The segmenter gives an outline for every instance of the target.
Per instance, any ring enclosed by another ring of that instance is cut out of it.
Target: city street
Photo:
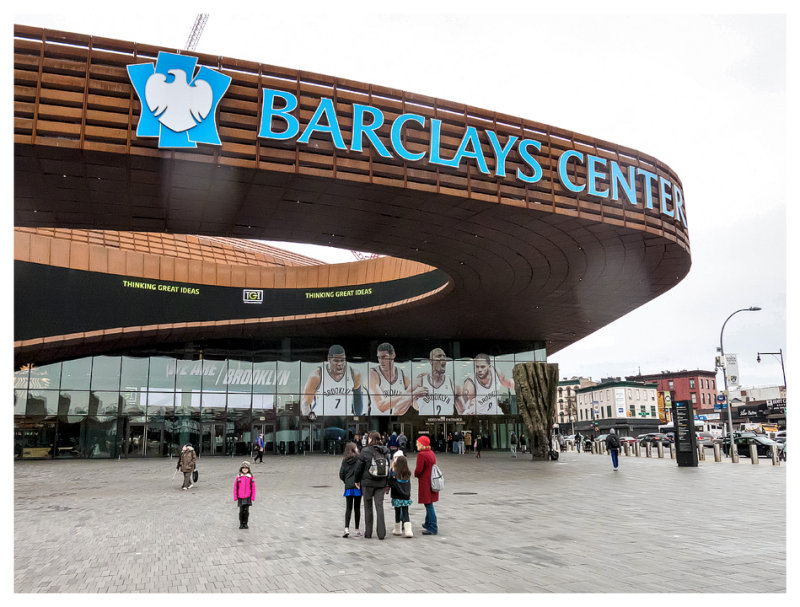
[[[180,473],[173,478],[175,459],[55,461],[15,462],[14,589],[18,592],[56,593],[75,592],[259,592],[288,593],[368,592],[525,593],[786,592],[786,467],[762,458],[758,466],[743,457],[738,465],[709,458],[696,468],[679,468],[674,460],[621,455],[620,470],[613,472],[609,456],[567,452],[557,462],[531,461],[529,456],[484,452],[481,459],[468,455],[437,454],[446,482],[437,507],[439,536],[421,536],[424,508],[416,502],[416,482],[412,483],[414,539],[392,536],[393,511],[386,499],[387,539],[342,538],[344,511],[343,486],[338,477],[340,456],[271,456],[253,465],[258,497],[251,511],[249,530],[240,530],[231,489],[241,458],[200,458],[200,481],[189,491],[180,491]]]

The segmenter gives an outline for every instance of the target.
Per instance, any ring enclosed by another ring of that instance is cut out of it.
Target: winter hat
[[[611,428],[609,433],[611,434],[615,434],[615,432],[614,428]]]
[[[426,447],[430,446],[430,441],[429,437],[423,435],[419,437],[418,436],[417,440],[420,444]]]
[[[404,452],[400,449],[398,449],[395,453],[393,457],[393,458],[397,458],[399,456],[404,456]]]
[[[243,468],[247,468],[249,471],[250,467],[250,463],[247,461],[243,461],[240,466],[240,470]]]

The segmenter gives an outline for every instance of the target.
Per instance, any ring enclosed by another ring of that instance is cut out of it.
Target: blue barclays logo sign
[[[204,66],[194,73],[198,58],[164,52],[159,52],[156,64],[146,63],[128,65],[127,70],[132,84],[141,102],[141,113],[136,134],[140,137],[159,137],[159,148],[196,148],[198,143],[221,145],[215,120],[216,108],[231,82],[230,77]]]
[[[503,143],[492,129],[482,131],[490,145],[495,162],[493,171],[489,169],[477,127],[467,126],[454,158],[442,158],[441,153],[441,121],[410,113],[400,114],[391,125],[389,142],[391,151],[375,132],[384,125],[385,117],[379,108],[354,103],[350,147],[346,145],[332,98],[321,97],[313,116],[303,128],[294,113],[298,106],[297,96],[289,92],[264,88],[258,137],[278,141],[288,141],[297,138],[297,143],[308,144],[313,133],[323,133],[330,137],[336,149],[362,152],[366,140],[380,156],[414,162],[424,162],[458,169],[464,160],[472,160],[483,174],[506,177],[506,159],[515,147],[526,169],[517,169],[512,177],[528,185],[540,181],[544,173],[536,157],[543,147],[540,141],[510,135]],[[656,174],[640,167],[621,165],[616,161],[571,149],[563,152],[558,159],[557,171],[559,180],[565,189],[576,194],[583,193],[623,204],[623,199],[633,206],[640,206],[640,199],[646,209],[654,209],[654,190],[659,194],[660,214],[676,219],[687,227],[683,194],[679,186]],[[430,146],[426,152],[411,152],[404,146],[402,133],[408,123],[430,132]],[[586,177],[579,179],[570,175],[570,167],[576,164],[586,166]]]

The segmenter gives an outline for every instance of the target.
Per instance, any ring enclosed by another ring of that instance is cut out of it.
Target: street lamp
[[[725,327],[728,321],[736,314],[743,311],[761,311],[760,307],[753,306],[737,310],[728,316],[722,326],[720,334],[720,358],[719,365],[723,370],[723,375],[726,400],[728,396],[728,388],[727,375],[725,367],[724,358],[723,336]],[[730,443],[730,448],[731,460],[735,462],[733,455],[735,447],[733,440],[733,433],[731,407],[731,403],[727,401],[728,435]]]
[[[784,364],[782,352],[782,349],[779,349],[779,352],[763,352],[765,353],[757,352],[757,362],[760,363],[761,361],[761,354],[779,356],[782,369],[784,385],[784,388],[786,388],[786,380]]]

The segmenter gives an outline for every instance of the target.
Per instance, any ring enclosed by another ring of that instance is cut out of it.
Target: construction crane
[[[207,13],[199,13],[197,16],[184,48],[183,50],[194,51],[201,36],[209,16]]]

